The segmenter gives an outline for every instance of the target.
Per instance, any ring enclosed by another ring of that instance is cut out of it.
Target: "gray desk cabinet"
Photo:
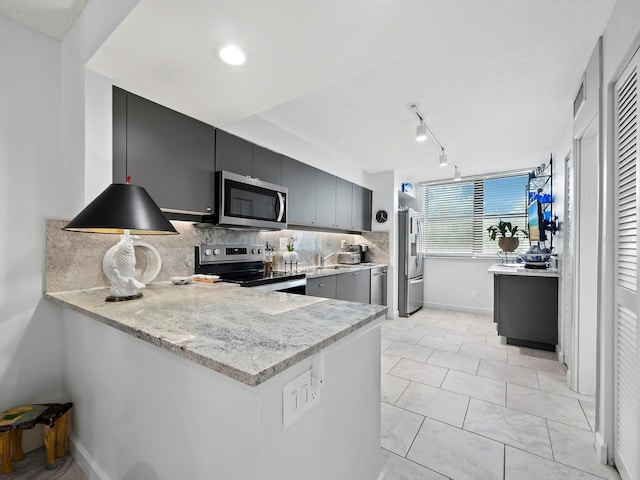
[[[498,334],[507,337],[507,343],[517,345],[555,351],[555,346],[558,342],[558,277],[494,274],[494,320],[497,324]]]
[[[371,285],[370,270],[360,270],[362,271],[344,273],[337,276],[337,286],[336,290],[337,294],[337,299],[362,303],[370,303],[370,287]]]

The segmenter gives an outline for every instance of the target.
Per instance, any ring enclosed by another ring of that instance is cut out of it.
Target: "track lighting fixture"
[[[440,156],[439,157],[439,164],[441,167],[449,165],[448,164],[448,158],[443,148]]]
[[[427,129],[425,125],[421,123],[421,124],[417,126],[416,135],[416,141],[421,142],[422,142],[426,141],[428,137],[427,134]]]
[[[454,179],[456,181],[461,181],[461,173],[458,166],[454,161],[450,153],[446,152],[444,146],[426,120],[418,108],[416,104],[412,104],[410,107],[417,117],[419,121],[419,124],[417,128],[416,139],[418,141],[425,141],[430,135],[441,149],[441,153],[439,157],[439,165],[442,167],[450,164],[455,168]]]

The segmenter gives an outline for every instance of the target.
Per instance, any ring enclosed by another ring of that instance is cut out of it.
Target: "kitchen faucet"
[[[325,256],[324,255],[321,251],[320,256],[320,265],[323,266],[324,266],[326,260],[335,255],[339,252],[335,251]]]

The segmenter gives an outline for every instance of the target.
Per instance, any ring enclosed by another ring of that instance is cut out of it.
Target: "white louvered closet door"
[[[615,236],[616,240],[615,331],[615,434],[614,459],[623,480],[640,480],[640,392],[639,388],[640,356],[638,324],[638,245],[637,226],[638,222],[639,180],[637,173],[639,128],[638,121],[639,106],[638,77],[640,54],[636,53],[632,61],[616,84],[615,92],[616,112],[616,227]]]

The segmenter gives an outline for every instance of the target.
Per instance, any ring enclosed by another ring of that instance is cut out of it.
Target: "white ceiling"
[[[453,176],[453,169],[437,167],[439,150],[433,141],[426,145],[415,142],[416,118],[408,106],[415,101],[465,175],[534,166],[545,162],[571,115],[572,101],[586,65],[616,0],[326,0],[318,3],[306,0],[142,0],[91,60],[89,67],[113,79],[114,84],[216,126],[235,130],[253,140],[250,125],[269,123],[341,161],[347,160],[371,173],[394,169],[413,182]],[[243,67],[227,66],[217,58],[216,49],[230,41],[244,48],[249,59]],[[260,143],[288,154],[286,147],[263,138]]]
[[[0,0],[0,14],[8,17],[58,40],[62,40],[86,4],[88,0]]]

